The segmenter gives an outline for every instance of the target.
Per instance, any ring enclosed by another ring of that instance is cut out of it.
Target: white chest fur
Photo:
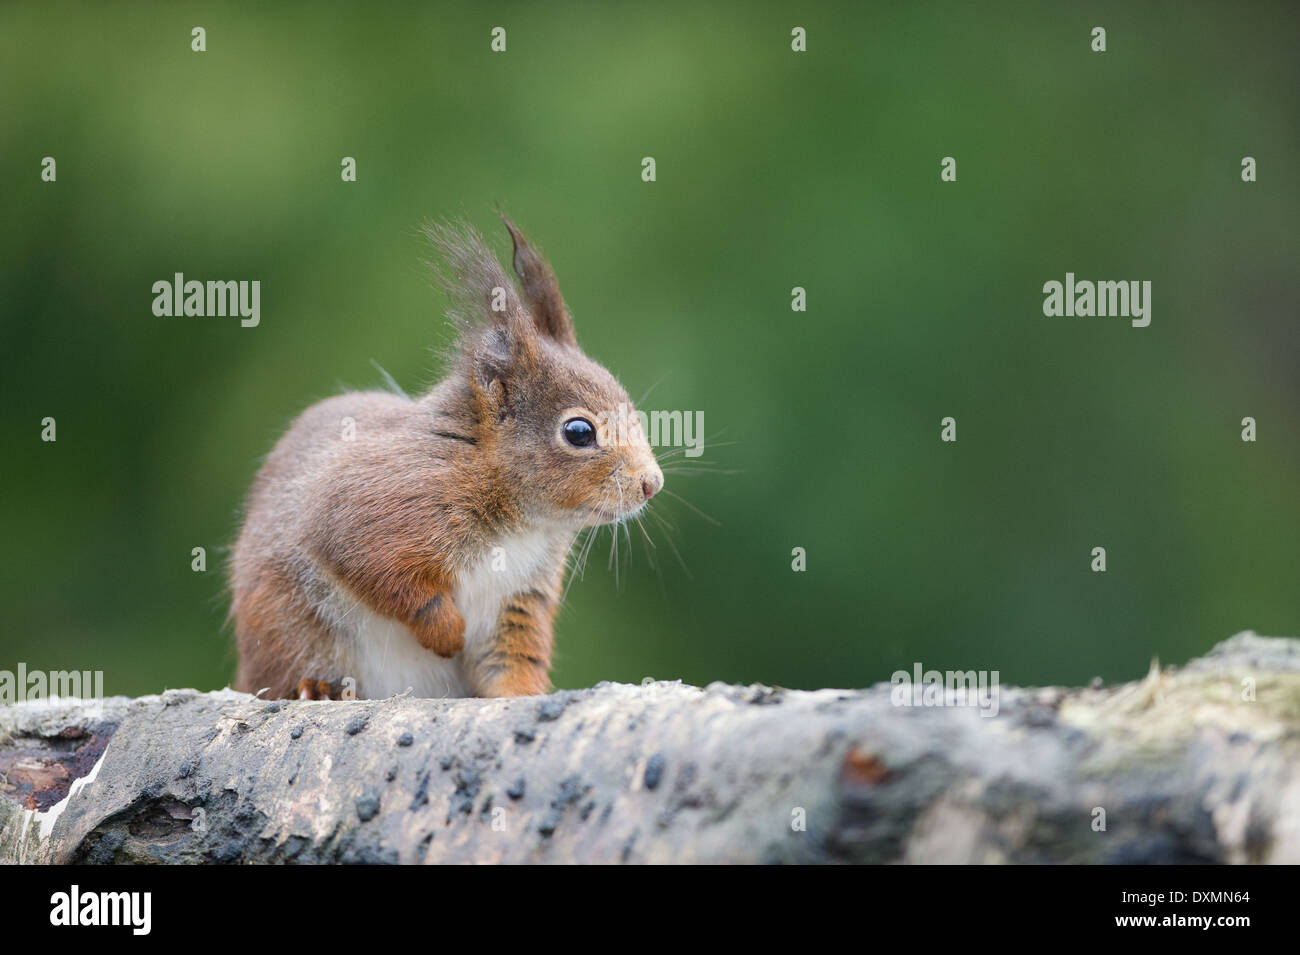
[[[358,602],[337,622],[347,645],[345,668],[355,671],[358,695],[364,698],[385,698],[411,689],[416,697],[459,697],[472,695],[459,656],[449,661],[424,648],[401,622],[374,613]],[[452,599],[466,622],[465,641],[468,652],[480,648],[493,637],[502,607],[508,598],[544,583],[554,570],[554,563],[564,551],[566,539],[542,532],[530,532],[507,537],[488,549],[458,575]]]
[[[387,698],[410,690],[416,697],[429,698],[461,697],[471,695],[458,660],[442,658],[422,646],[411,632],[401,622],[375,613],[361,604],[350,613],[348,659],[343,668],[355,674],[357,695],[362,698]]]
[[[536,531],[507,537],[497,545],[488,549],[479,559],[459,575],[454,593],[455,604],[466,621],[465,639],[467,648],[474,648],[492,637],[503,603],[510,597],[534,587],[551,571],[562,542],[552,535]]]

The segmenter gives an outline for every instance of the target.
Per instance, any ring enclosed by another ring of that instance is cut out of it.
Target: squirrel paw
[[[326,681],[314,681],[308,678],[304,678],[298,683],[296,694],[297,700],[327,700],[338,699],[334,696],[331,684]]]
[[[477,695],[488,698],[496,698],[541,695],[549,693],[552,688],[545,669],[534,665],[516,662],[500,670],[484,683]]]
[[[447,658],[453,657],[464,648],[465,621],[449,595],[439,594],[427,601],[415,614],[412,628],[422,645],[440,656]]]

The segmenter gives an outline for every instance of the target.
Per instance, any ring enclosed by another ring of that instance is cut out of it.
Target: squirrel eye
[[[562,430],[567,442],[574,447],[588,447],[596,444],[596,432],[592,423],[585,418],[577,417],[565,422]]]

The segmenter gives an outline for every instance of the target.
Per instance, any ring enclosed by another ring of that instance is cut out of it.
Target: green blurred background
[[[703,410],[713,474],[668,476],[668,487],[721,523],[716,527],[671,497],[657,507],[674,525],[687,576],[654,523],[656,570],[637,534],[616,579],[606,568],[607,533],[559,619],[555,679],[563,687],[654,677],[821,686],[867,685],[909,666],[999,668],[1004,682],[1049,683],[1138,677],[1153,656],[1180,663],[1240,629],[1300,635],[1300,426],[1296,8],[1290,4],[860,4],[694,4],[7,5],[0,12],[0,316],[4,569],[0,582],[0,668],[103,669],[109,694],[225,685],[235,667],[222,568],[244,494],[263,456],[300,409],[345,387],[378,387],[377,361],[409,390],[436,379],[447,332],[415,229],[423,219],[465,214],[507,249],[492,209],[499,201],[553,259],[587,351],[621,377],[634,398],[660,379],[648,407]],[[1069,270],[1083,279],[1151,279],[1154,321],[1044,318],[1041,286]],[[197,279],[260,279],[262,322],[153,316],[151,284],[178,271]],[[957,418],[958,443],[939,442],[940,418]],[[491,27],[507,28],[508,53],[489,52]],[[1108,573],[1090,572],[1090,549],[1107,547]],[[941,157],[957,158],[958,182],[940,183]],[[793,25],[808,29],[808,53],[790,52]],[[359,181],[340,181],[341,157],[357,157]],[[190,571],[192,547],[208,548],[208,573]],[[1244,415],[1258,419],[1258,443],[1239,440]],[[1240,181],[1244,155],[1258,159],[1258,183]],[[207,29],[207,53],[190,52],[191,27]],[[41,157],[57,158],[57,183],[40,181]],[[40,441],[42,417],[57,418],[58,443]],[[794,285],[808,288],[808,312],[790,311]],[[1089,50],[1094,25],[1108,29],[1108,52]],[[658,182],[641,182],[641,157],[656,157]],[[792,547],[807,548],[807,572],[791,572]]]

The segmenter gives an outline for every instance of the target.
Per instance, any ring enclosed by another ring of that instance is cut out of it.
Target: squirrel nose
[[[656,494],[663,486],[663,477],[661,472],[656,469],[654,472],[648,474],[643,477],[641,483],[644,499],[648,500]]]

